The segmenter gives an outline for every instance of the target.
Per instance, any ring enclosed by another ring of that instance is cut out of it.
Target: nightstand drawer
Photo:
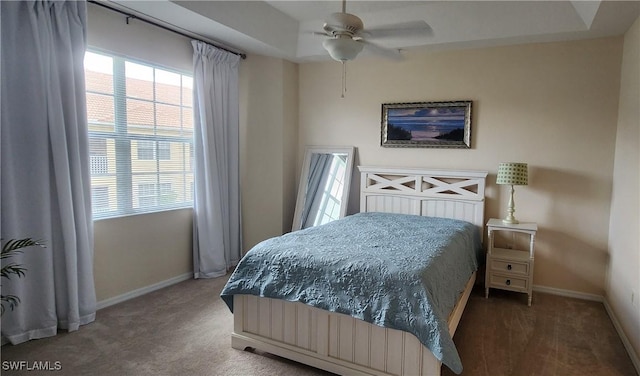
[[[490,276],[490,287],[512,290],[517,291],[527,291],[528,285],[528,278],[521,278],[510,276],[501,275],[492,273]]]
[[[529,263],[516,262],[501,260],[495,260],[495,259],[491,261],[491,270],[494,271],[512,274],[517,274],[527,276],[525,275],[529,275]]]

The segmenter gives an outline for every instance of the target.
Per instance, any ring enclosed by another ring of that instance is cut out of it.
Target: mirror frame
[[[293,218],[292,231],[296,231],[302,229],[302,213],[305,201],[305,193],[307,190],[311,158],[314,153],[327,154],[341,153],[347,155],[346,166],[345,171],[346,175],[342,195],[340,213],[340,218],[344,217],[347,211],[350,188],[352,177],[355,152],[355,146],[307,146],[305,152],[299,184],[294,216]]]

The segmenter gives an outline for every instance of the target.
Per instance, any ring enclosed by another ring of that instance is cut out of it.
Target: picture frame
[[[441,102],[386,103],[382,105],[381,138],[381,147],[411,147],[434,148],[471,148],[471,115],[472,101],[447,101]]]

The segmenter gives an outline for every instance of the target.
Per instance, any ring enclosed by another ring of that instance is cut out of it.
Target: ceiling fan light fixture
[[[343,62],[355,59],[356,56],[363,50],[364,44],[355,40],[351,39],[350,37],[344,38],[337,37],[339,38],[328,39],[323,42],[323,46],[334,60]]]

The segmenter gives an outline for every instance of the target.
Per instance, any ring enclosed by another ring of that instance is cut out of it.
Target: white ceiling
[[[375,1],[351,0],[346,2],[347,12],[355,14],[363,20],[366,29],[411,21],[426,21],[432,32],[427,36],[374,40],[381,46],[400,50],[482,47],[508,44],[596,38],[623,34],[640,14],[640,1],[401,1]],[[282,58],[296,62],[329,59],[322,46],[323,37],[312,35],[312,31],[321,31],[325,19],[331,13],[341,11],[342,3],[334,0],[274,1],[175,1],[163,0],[141,1],[113,0],[107,2],[129,12],[144,14],[159,22],[191,32],[241,51]],[[367,56],[367,49],[360,56]]]

